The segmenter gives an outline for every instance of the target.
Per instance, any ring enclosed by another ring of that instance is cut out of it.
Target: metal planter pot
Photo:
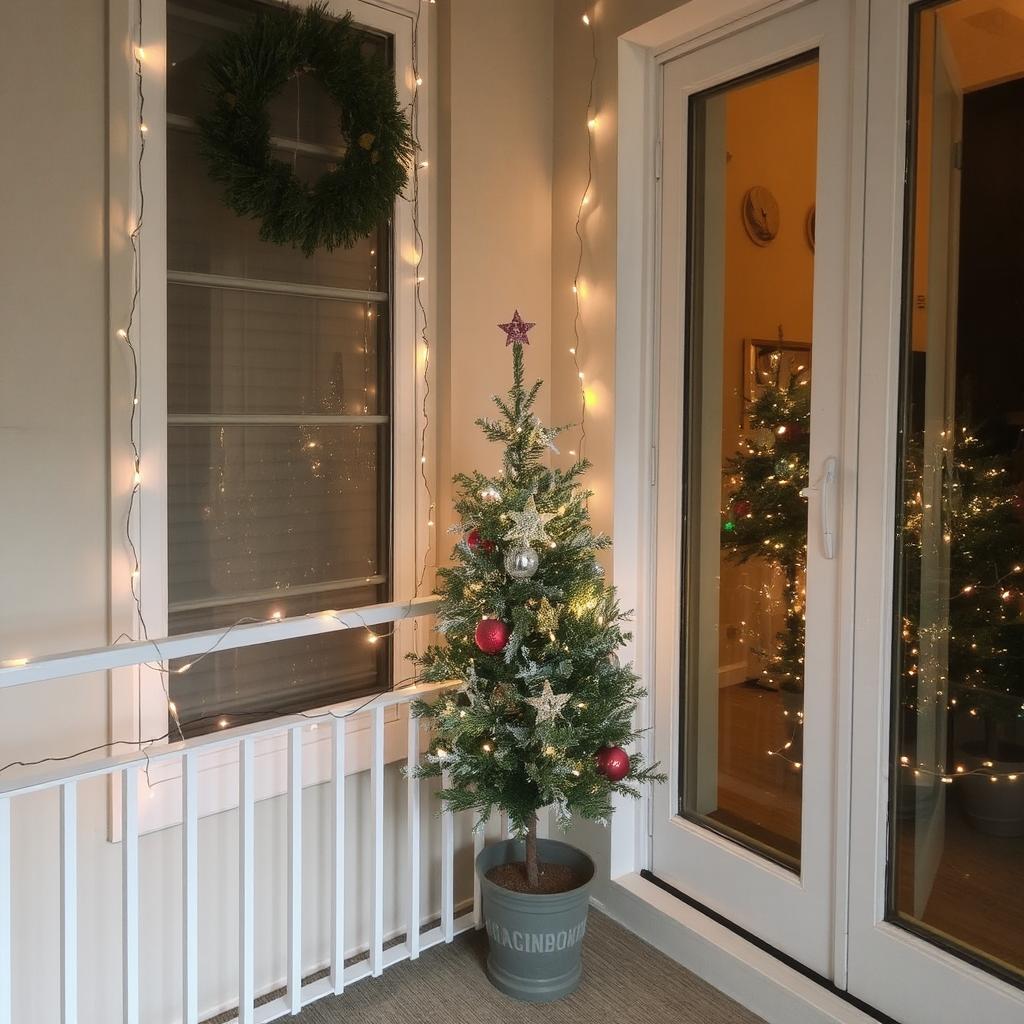
[[[593,862],[586,854],[563,842],[538,839],[538,855],[542,862],[568,865],[576,869],[585,880],[581,886],[568,892],[553,894],[533,894],[512,892],[487,880],[487,872],[499,865],[524,859],[524,841],[508,840],[487,846],[477,857],[476,868],[480,882],[483,914],[489,941],[488,977],[499,990],[521,1001],[543,1003],[560,999],[575,990],[581,978],[581,950],[595,868]]]

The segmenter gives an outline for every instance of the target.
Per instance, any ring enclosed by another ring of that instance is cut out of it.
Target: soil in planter
[[[583,885],[586,879],[580,872],[567,865],[552,863],[539,863],[539,886],[533,889],[528,882],[525,862],[511,862],[493,867],[486,874],[487,879],[498,886],[514,892],[536,894],[553,894],[571,891]]]

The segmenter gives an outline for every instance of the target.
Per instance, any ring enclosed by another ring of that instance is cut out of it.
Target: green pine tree
[[[634,741],[633,712],[644,692],[630,667],[619,664],[615,653],[628,638],[614,590],[606,583],[594,553],[610,546],[610,537],[592,532],[587,505],[590,493],[579,483],[589,464],[581,459],[566,470],[551,469],[545,464],[560,428],[544,427],[532,410],[542,382],[525,387],[522,345],[513,343],[513,383],[506,398],[494,398],[500,416],[477,421],[487,438],[504,447],[503,466],[496,479],[477,473],[456,475],[460,540],[454,549],[454,564],[439,570],[441,603],[436,626],[447,642],[429,647],[417,660],[423,681],[461,680],[461,685],[432,704],[416,703],[413,714],[432,717],[436,729],[423,763],[415,770],[418,777],[447,776],[440,797],[452,811],[475,810],[480,828],[496,808],[507,813],[512,832],[525,838],[528,884],[538,886],[537,811],[552,805],[563,828],[573,815],[604,821],[611,815],[613,792],[639,797],[638,785],[664,778],[634,753],[626,777],[613,782],[600,771],[595,758],[600,749]],[[475,643],[475,627],[487,617],[507,624],[508,639],[500,653],[486,654]],[[506,570],[506,555],[534,545],[539,562],[533,575],[517,579]]]
[[[754,649],[763,661],[762,679],[778,689],[802,693],[805,638],[805,591],[807,552],[807,503],[800,493],[809,483],[810,375],[803,366],[784,373],[777,353],[773,354],[771,370],[756,398],[747,406],[751,430],[739,449],[726,463],[725,472],[730,491],[722,535],[722,551],[737,565],[753,560],[764,562],[781,572],[783,590],[784,622],[770,644]]]

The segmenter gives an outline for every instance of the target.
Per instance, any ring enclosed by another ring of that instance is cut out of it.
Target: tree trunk
[[[529,820],[525,846],[527,882],[530,888],[535,889],[539,887],[539,865],[537,849],[537,816],[535,812]]]

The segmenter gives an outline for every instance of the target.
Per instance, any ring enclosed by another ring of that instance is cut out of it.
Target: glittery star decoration
[[[547,722],[553,721],[571,697],[567,694],[554,694],[549,680],[545,680],[543,690],[540,696],[526,699],[526,703],[530,704],[536,711],[536,721],[538,725]]]
[[[536,324],[524,322],[517,309],[511,321],[507,323],[497,325],[501,330],[506,333],[507,338],[506,345],[517,344],[530,344],[527,335],[529,330],[533,328]]]
[[[509,517],[514,523],[513,527],[505,534],[503,539],[529,545],[535,542],[539,544],[548,543],[550,539],[545,530],[546,524],[555,517],[555,513],[547,513],[539,512],[536,506],[534,498],[531,494],[527,502],[523,512],[508,512]]]
[[[558,626],[560,614],[557,608],[550,603],[548,599],[545,597],[541,599],[536,618],[537,631],[544,633],[551,634],[555,632]]]

